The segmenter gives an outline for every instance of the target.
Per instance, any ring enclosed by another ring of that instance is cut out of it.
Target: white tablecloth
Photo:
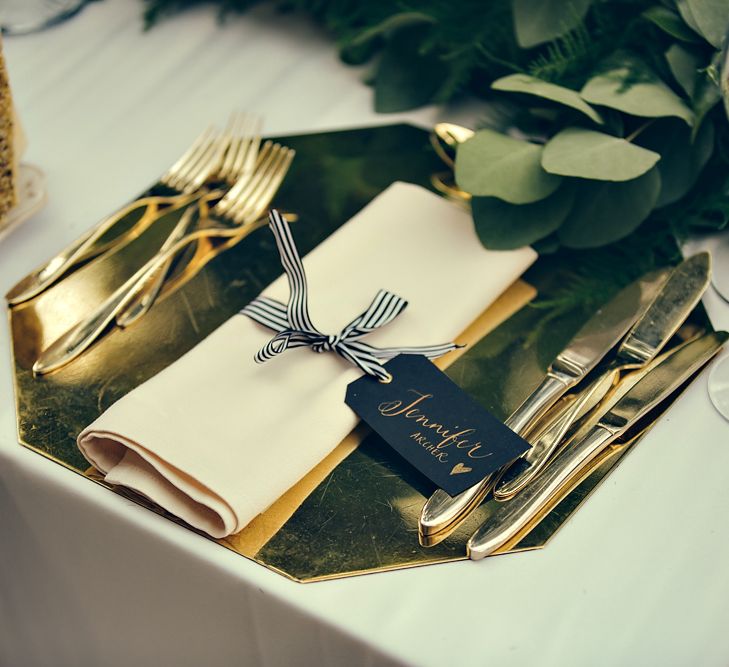
[[[729,425],[710,407],[705,373],[543,551],[306,585],[290,582],[71,473],[16,444],[7,327],[0,330],[0,665],[388,665],[584,665],[726,665],[729,661],[729,574],[725,565],[729,551]],[[104,0],[63,25],[37,35],[6,39],[5,49],[16,100],[31,141],[27,160],[41,166],[48,174],[50,201],[47,209],[0,244],[0,293],[116,205],[136,195],[211,119],[222,123],[233,107],[264,113],[267,132],[280,133],[391,122],[399,117],[426,124],[443,114],[434,108],[397,116],[378,116],[371,110],[371,91],[359,82],[363,71],[340,65],[331,43],[304,19],[258,9],[219,28],[209,6],[182,14],[143,34],[140,2]],[[707,303],[718,325],[729,326],[729,308],[712,296]]]

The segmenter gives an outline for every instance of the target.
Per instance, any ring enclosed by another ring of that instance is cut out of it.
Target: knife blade
[[[618,348],[615,358],[584,392],[594,392],[601,383],[605,389],[603,396],[615,382],[622,371],[643,366],[652,360],[674,334],[692,311],[709,285],[711,277],[711,259],[709,253],[699,253],[683,261],[671,274],[654,300],[634,324]],[[549,447],[532,448],[513,464],[496,484],[493,492],[496,500],[506,501],[520,492],[538,475],[560,442],[553,438]],[[565,429],[570,425],[568,417],[562,420]]]
[[[576,385],[625,334],[653,300],[673,269],[663,268],[649,273],[626,287],[595,313],[570,341],[548,368],[546,377],[538,387],[506,421],[506,425],[520,435],[528,435],[529,430],[566,391]],[[492,475],[453,498],[441,489],[436,490],[424,505],[419,520],[420,535],[438,535],[440,541],[453,531],[483,499],[491,489],[496,476]]]
[[[721,331],[708,334],[676,348],[635,373],[630,389],[601,415],[597,423],[585,436],[570,443],[560,452],[541,475],[521,493],[503,505],[473,534],[467,545],[468,555],[475,560],[488,556],[520,532],[540,511],[545,504],[553,503],[560,490],[569,489],[566,483],[570,478],[574,478],[612,443],[626,433],[630,427],[668,397],[713,357],[729,337],[729,333]]]
[[[698,303],[711,280],[711,257],[707,251],[692,256],[677,266],[644,316],[639,319],[626,336],[618,351],[618,357],[622,362],[641,364],[652,359],[678,329]]]

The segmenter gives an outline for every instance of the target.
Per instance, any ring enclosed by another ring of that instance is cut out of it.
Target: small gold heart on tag
[[[464,465],[463,463],[459,462],[453,468],[450,473],[450,475],[454,475],[459,474],[471,472],[473,469]]]

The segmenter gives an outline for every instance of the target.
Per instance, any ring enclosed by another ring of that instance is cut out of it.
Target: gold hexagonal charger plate
[[[272,239],[263,229],[224,252],[209,244],[200,244],[192,261],[195,271],[176,274],[153,309],[132,328],[111,330],[78,360],[51,375],[35,378],[30,370],[39,351],[98,303],[156,251],[177,217],[171,213],[122,247],[76,270],[36,299],[8,310],[13,350],[19,440],[22,445],[177,522],[181,521],[127,490],[109,488],[76,450],[75,436],[111,404],[182,355],[252,299],[282,271]],[[455,533],[435,547],[425,548],[418,542],[417,517],[433,487],[410,468],[376,436],[359,427],[332,454],[244,530],[218,543],[296,581],[311,581],[464,559],[466,538],[493,512],[493,501],[485,503]],[[443,169],[423,130],[407,125],[387,126],[285,137],[281,140],[298,151],[294,165],[275,202],[278,207],[298,213],[297,242],[303,256],[396,179],[429,186],[431,174]],[[503,420],[540,381],[547,366],[588,315],[578,310],[556,317],[549,309],[526,307],[535,290],[519,280],[464,335],[471,345],[446,369],[450,377]],[[609,457],[563,501],[510,547],[509,551],[541,548],[620,459],[620,455]],[[538,286],[552,270],[540,259],[525,278]]]

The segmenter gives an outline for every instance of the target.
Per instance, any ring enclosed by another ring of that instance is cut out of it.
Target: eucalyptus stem
[[[482,44],[476,44],[476,49],[490,61],[514,72],[520,73],[524,70],[516,64],[494,55]]]
[[[633,142],[643,131],[655,123],[656,119],[655,118],[647,121],[633,131],[630,135],[624,139],[629,142]]]

